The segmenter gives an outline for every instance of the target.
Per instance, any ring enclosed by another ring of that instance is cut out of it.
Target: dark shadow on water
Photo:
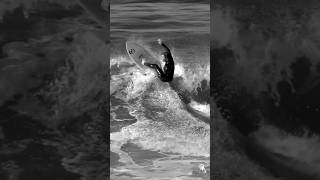
[[[153,160],[165,157],[167,156],[154,151],[146,150],[141,149],[140,147],[130,142],[125,144],[121,147],[121,150],[127,153],[129,153],[128,154],[136,164],[143,166],[148,166],[152,165],[152,162]]]
[[[320,133],[320,125],[318,120],[320,116],[320,94],[319,96],[320,87],[319,83],[309,87],[306,84],[311,74],[310,70],[311,66],[310,59],[304,56],[297,57],[292,62],[290,66],[292,73],[292,79],[286,79],[288,72],[282,71],[283,80],[275,82],[280,97],[278,106],[276,104],[277,100],[273,97],[275,92],[268,90],[262,92],[258,92],[258,96],[251,93],[252,90],[247,89],[245,84],[242,84],[233,78],[233,68],[237,66],[233,51],[225,47],[212,49],[211,51],[215,59],[214,63],[215,69],[213,77],[214,85],[211,91],[222,114],[228,121],[244,134],[247,135],[256,130],[260,121],[262,118],[268,122],[284,130],[294,133],[299,133],[306,127],[314,133]],[[263,73],[268,73],[268,68],[265,66]],[[271,86],[267,84],[265,86]]]
[[[66,171],[61,164],[61,156],[56,148],[49,146],[41,145],[41,139],[50,137],[48,135],[44,135],[42,132],[47,130],[44,126],[28,117],[18,113],[5,107],[0,107],[0,112],[1,116],[0,123],[6,139],[1,140],[1,151],[5,154],[0,154],[1,162],[7,162],[12,161],[22,170],[18,178],[22,180],[26,179],[43,180],[41,179],[56,180],[60,179],[65,180],[79,179],[81,175],[79,175]],[[11,176],[15,171],[10,171],[10,168],[8,171],[7,177]]]
[[[62,157],[58,155],[58,153],[56,149],[49,146],[45,146],[38,143],[30,143],[25,150],[18,154],[5,157],[16,162],[18,166],[22,167],[23,170],[18,178],[22,180],[27,180],[31,179],[38,180],[46,179],[51,180],[59,180],[57,179],[67,180],[78,179],[82,176],[66,171],[61,164],[61,159]]]
[[[115,167],[123,165],[125,165],[125,164],[118,161],[120,158],[121,157],[117,154],[111,151],[110,152],[110,167]]]

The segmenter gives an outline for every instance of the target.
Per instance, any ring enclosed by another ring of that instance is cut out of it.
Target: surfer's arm
[[[170,53],[170,49],[163,43],[160,44],[165,48],[166,52]]]
[[[163,46],[165,48],[166,52],[170,53],[170,49],[163,43],[161,39],[158,39],[158,41],[159,45]]]

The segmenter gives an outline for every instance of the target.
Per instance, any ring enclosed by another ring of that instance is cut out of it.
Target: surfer
[[[162,60],[164,63],[163,71],[157,64],[147,63],[143,60],[142,59],[142,64],[151,68],[155,69],[157,73],[160,80],[164,82],[170,82],[173,80],[174,70],[174,63],[170,50],[161,40],[162,39],[158,39],[158,43],[163,46],[165,50],[162,54],[163,58]]]

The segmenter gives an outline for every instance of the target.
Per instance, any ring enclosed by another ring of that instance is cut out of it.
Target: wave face
[[[213,46],[211,50],[215,64],[213,93],[221,112],[227,120],[245,135],[250,135],[268,151],[288,159],[280,158],[282,163],[286,164],[288,160],[296,162],[290,168],[315,179],[319,179],[317,162],[318,156],[315,152],[320,142],[318,138],[320,132],[319,117],[320,98],[318,94],[319,88],[319,50],[320,46],[319,41],[319,24],[317,20],[320,15],[318,11],[319,3],[315,1],[308,1],[302,4],[297,1],[290,2],[289,7],[287,1],[271,1],[267,3],[260,1],[248,1],[239,3],[232,1],[217,2],[214,9],[212,18],[213,26],[212,42]],[[309,168],[304,168],[300,163],[306,163]],[[284,171],[280,176],[289,177]],[[301,157],[307,153],[311,156]],[[269,164],[269,168],[273,171]]]

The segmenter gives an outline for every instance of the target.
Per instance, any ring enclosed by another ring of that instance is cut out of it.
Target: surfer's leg
[[[157,64],[145,63],[143,64],[145,65],[156,70],[157,73],[159,78],[162,80],[165,76],[164,72],[162,70]]]

